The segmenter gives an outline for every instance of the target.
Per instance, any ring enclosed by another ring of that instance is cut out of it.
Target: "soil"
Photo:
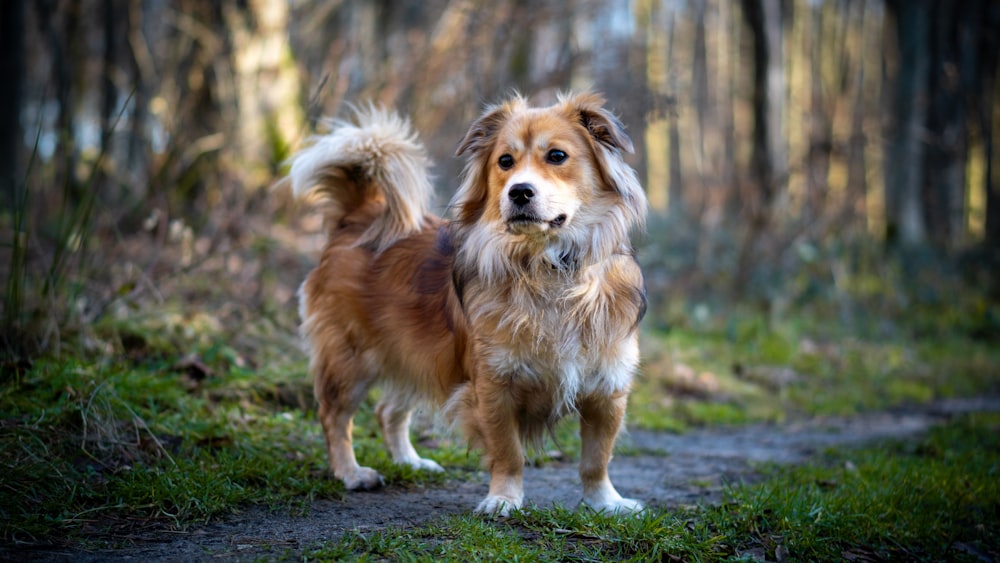
[[[1000,411],[1000,398],[941,401],[907,410],[867,414],[849,418],[819,418],[786,423],[702,429],[682,434],[673,434],[634,430],[621,438],[629,455],[618,455],[611,464],[611,477],[621,493],[655,507],[672,508],[720,502],[725,484],[758,481],[760,463],[794,464],[806,462],[831,447],[851,448],[886,439],[913,439],[926,432],[930,427],[959,414],[980,411]],[[482,473],[471,479],[422,488],[387,487],[373,492],[348,493],[343,500],[318,500],[302,515],[272,512],[257,506],[219,522],[192,527],[183,531],[152,531],[127,537],[127,546],[114,550],[91,551],[60,549],[47,546],[0,546],[0,560],[75,561],[167,561],[216,559],[234,561],[280,558],[300,559],[302,551],[324,540],[335,540],[348,531],[371,531],[418,526],[449,515],[467,514],[487,492],[487,475]],[[525,469],[525,505],[541,507],[557,504],[575,508],[581,499],[575,463],[556,462]]]

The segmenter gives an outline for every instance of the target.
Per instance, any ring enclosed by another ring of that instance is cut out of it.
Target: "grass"
[[[972,415],[935,429],[926,439],[916,443],[893,443],[877,448],[831,455],[823,465],[776,469],[774,477],[760,486],[733,490],[728,505],[710,510],[716,526],[730,538],[753,538],[742,542],[742,547],[764,548],[770,558],[780,545],[797,559],[816,560],[869,557],[912,560],[977,559],[977,554],[1000,554],[1000,427],[1000,415]]]
[[[1000,393],[1000,348],[962,333],[943,331],[928,338],[907,334],[875,336],[842,328],[812,324],[796,318],[770,323],[745,312],[735,312],[730,319],[716,318],[700,322],[688,321],[668,330],[647,331],[644,341],[644,365],[631,398],[630,423],[650,429],[677,431],[696,426],[783,420],[789,416],[820,415],[850,416],[857,413],[923,403],[935,399]]]
[[[495,522],[472,516],[452,517],[424,527],[368,533],[350,532],[341,540],[315,546],[304,553],[306,560],[484,561],[489,560],[588,561],[623,560],[648,561],[784,560],[803,561],[828,560],[990,560],[1000,553],[1000,415],[969,415],[937,428],[919,443],[891,443],[868,449],[830,453],[818,464],[796,467],[774,467],[769,470],[771,477],[759,485],[731,487],[723,504],[679,511],[649,510],[633,519],[555,508],[518,512],[507,521]]]
[[[326,477],[326,452],[314,413],[279,403],[276,384],[251,371],[233,370],[223,378],[207,378],[199,382],[165,362],[135,368],[119,365],[89,365],[70,362],[41,362],[1,394],[3,424],[0,433],[0,512],[3,542],[32,542],[68,538],[82,540],[92,533],[109,532],[136,519],[177,528],[219,517],[250,503],[297,509],[318,498],[339,498],[343,490],[340,483]],[[442,476],[391,465],[373,431],[356,436],[361,458],[381,471],[389,483],[428,483],[460,475],[463,468],[477,465],[460,447],[443,447],[437,456],[454,469]],[[359,427],[374,429],[369,407],[359,417]]]
[[[91,253],[89,241],[96,231],[93,220],[99,201],[98,184],[105,168],[108,145],[103,143],[90,165],[85,181],[76,179],[74,170],[63,170],[59,211],[54,213],[43,205],[46,212],[37,217],[32,217],[31,209],[38,206],[30,201],[29,192],[44,196],[46,189],[36,185],[42,173],[35,169],[43,124],[38,122],[34,141],[24,180],[9,188],[15,199],[11,209],[0,212],[0,225],[12,227],[10,241],[6,242],[10,247],[0,329],[0,362],[18,362],[47,347],[36,341],[45,332],[45,340],[78,320],[65,318],[68,312],[72,316],[74,299],[78,298],[80,282],[88,277],[85,267]],[[55,230],[50,259],[42,274],[29,272],[28,246],[39,246],[39,241],[30,239],[46,229]],[[107,130],[102,131],[102,138],[107,138],[115,132],[134,94],[134,89],[127,97]],[[75,269],[70,263],[72,258],[76,259]],[[42,224],[34,225],[32,219]]]
[[[518,512],[506,521],[494,521],[474,516],[454,516],[424,527],[400,531],[385,530],[372,533],[349,532],[342,540],[316,546],[303,553],[305,560],[330,560],[473,561],[533,561],[566,560],[591,561],[620,560],[640,557],[644,559],[660,559],[674,555],[683,557],[711,551],[713,539],[709,533],[689,534],[689,521],[650,510],[638,517],[624,519],[555,507],[548,509]]]
[[[250,504],[306,512],[312,500],[341,498],[343,487],[326,475],[326,455],[302,359],[255,370],[209,329],[186,335],[158,326],[147,335],[138,326],[102,328],[136,348],[115,359],[42,360],[7,382],[0,394],[0,521],[3,541],[104,546],[127,540],[130,530],[148,528],[180,529],[224,517]],[[725,504],[688,511],[651,511],[640,518],[623,520],[557,508],[527,511],[500,523],[465,515],[422,528],[349,534],[341,541],[312,548],[307,557],[447,559],[648,559],[713,560],[789,553],[799,560],[855,556],[926,559],[996,551],[1000,444],[998,418],[973,416],[936,431],[925,442],[833,455],[812,467],[767,469],[773,480],[751,487],[733,487]],[[980,342],[958,339],[925,343],[913,340],[866,341],[849,338],[806,344],[802,329],[717,331],[710,327],[677,329],[646,338],[676,361],[718,373],[719,390],[708,396],[676,394],[654,354],[632,398],[631,421],[641,427],[681,430],[692,425],[736,423],[802,414],[847,414],[939,397],[996,391],[996,351]],[[407,486],[465,479],[478,468],[479,458],[460,443],[437,439],[417,448],[449,468],[443,476],[392,466],[378,438],[370,404],[359,412],[355,434],[360,462],[376,467],[393,484]],[[797,374],[780,385],[747,376],[756,366],[774,363]],[[558,425],[554,444],[572,459],[579,449],[574,422]],[[195,360],[169,354],[184,345],[195,350]]]
[[[5,371],[0,403],[0,542],[105,547],[128,541],[135,530],[184,529],[254,506],[305,513],[314,499],[340,499],[343,486],[328,477],[326,455],[302,356],[284,349],[289,341],[275,337],[282,325],[246,324],[234,336],[207,314],[144,314],[131,320],[108,320],[90,331],[115,352],[35,361],[30,368]],[[997,419],[972,416],[938,431],[921,444],[896,444],[885,449],[834,454],[815,467],[765,469],[774,479],[754,487],[734,486],[723,505],[675,511],[651,510],[640,518],[623,520],[557,508],[526,511],[502,523],[464,515],[419,528],[347,534],[341,541],[308,547],[306,558],[575,560],[648,559],[716,560],[785,555],[802,560],[871,556],[910,559],[959,558],[971,553],[997,553]],[[630,425],[678,431],[695,426],[780,420],[803,415],[845,415],[948,397],[996,393],[1000,350],[957,332],[922,339],[902,332],[883,338],[869,338],[796,319],[768,323],[744,311],[725,319],[709,316],[643,335],[645,365],[631,398]],[[459,442],[418,434],[418,450],[449,468],[443,476],[391,465],[371,414],[374,395],[359,413],[355,433],[359,461],[378,469],[391,485],[410,486],[466,479],[479,468],[479,457]],[[558,448],[564,458],[576,458],[579,447],[575,422],[566,421],[537,457]],[[694,386],[675,377],[681,364],[694,374]],[[235,349],[235,341],[257,345],[252,355]]]

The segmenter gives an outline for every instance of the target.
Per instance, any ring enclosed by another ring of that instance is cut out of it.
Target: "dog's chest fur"
[[[583,270],[565,270],[551,269],[514,277],[505,284],[477,284],[466,303],[466,311],[475,340],[474,352],[490,373],[515,385],[522,383],[531,387],[549,389],[559,415],[571,410],[577,397],[598,392],[613,394],[627,389],[638,360],[637,340],[634,330],[623,331],[617,317],[630,314],[623,309],[633,309],[633,318],[640,313],[627,295],[617,294],[618,288],[607,284],[607,265],[596,265]]]

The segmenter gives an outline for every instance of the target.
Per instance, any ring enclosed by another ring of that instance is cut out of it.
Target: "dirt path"
[[[638,455],[619,456],[612,462],[611,475],[621,493],[655,506],[672,507],[719,501],[724,484],[757,479],[754,467],[759,462],[802,463],[829,447],[856,447],[879,439],[916,437],[937,423],[957,414],[978,411],[1000,411],[1000,399],[943,400],[914,410],[869,414],[851,418],[814,419],[786,424],[699,430],[680,435],[635,430],[624,438],[626,446]],[[0,560],[91,561],[126,560],[138,561],[189,560],[247,560],[295,555],[319,541],[336,539],[348,530],[370,531],[393,527],[408,527],[423,524],[441,516],[468,513],[486,492],[486,473],[473,479],[427,488],[407,489],[393,486],[376,492],[349,494],[344,501],[316,501],[307,516],[295,516],[254,508],[221,522],[198,527],[182,532],[158,532],[131,538],[135,545],[116,551],[88,552],[45,549],[19,550],[0,548]],[[563,462],[525,468],[525,498],[528,505],[547,506],[556,503],[573,508],[581,500],[575,463]]]

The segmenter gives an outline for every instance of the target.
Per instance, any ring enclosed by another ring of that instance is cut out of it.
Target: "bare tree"
[[[892,119],[888,136],[887,163],[885,167],[886,221],[886,238],[889,246],[921,247],[927,239],[920,191],[923,181],[923,164],[925,145],[920,138],[926,126],[927,83],[929,74],[929,47],[927,39],[930,29],[932,0],[890,0],[886,3],[890,9],[892,21],[891,28],[898,50],[898,60],[896,65],[894,94],[891,107]]]
[[[785,98],[785,89],[783,64],[783,20],[781,0],[742,0],[743,13],[753,39],[753,77],[752,98],[753,120],[751,170],[754,190],[743,190],[743,204],[748,223],[746,236],[742,244],[735,282],[737,291],[741,292],[745,288],[760,235],[768,228],[773,204],[787,176],[787,158],[782,123],[783,102]]]
[[[781,0],[743,0],[744,15],[753,36],[753,86],[752,101],[754,121],[751,171],[754,177],[761,200],[758,205],[763,210],[770,206],[787,176],[787,153],[783,131],[783,101],[785,97],[783,50],[783,20]]]
[[[977,106],[977,113],[983,138],[986,158],[986,168],[984,176],[986,198],[985,237],[986,245],[1000,255],[1000,146],[995,137],[1000,124],[1000,92],[996,70],[1000,61],[1000,39],[994,34],[984,34],[982,38],[984,43],[984,55],[980,62],[984,77],[984,81]],[[983,24],[989,28],[996,29],[1000,24],[1000,10],[993,9]],[[996,291],[1000,295],[1000,280],[998,280]]]
[[[21,136],[20,117],[24,84],[25,50],[25,3],[18,1],[0,3],[0,76],[4,76],[7,83],[0,90],[0,207],[11,210],[17,201],[15,190],[21,175],[20,164],[20,152]]]

